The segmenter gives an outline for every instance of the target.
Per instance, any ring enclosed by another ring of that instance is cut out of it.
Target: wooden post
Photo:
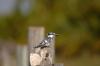
[[[17,45],[17,49],[16,47],[17,51],[17,66],[29,66],[28,63],[28,49],[27,45]]]
[[[7,47],[3,47],[2,49],[2,53],[0,54],[2,54],[3,66],[11,66],[11,58],[10,54],[9,54],[7,49],[5,48]]]
[[[43,40],[44,36],[44,28],[42,27],[29,27],[29,52],[32,53],[34,52],[34,48],[32,47],[35,47],[37,45]]]
[[[32,53],[34,53],[34,48],[33,47],[38,45],[43,39],[44,37],[44,32],[45,34],[44,29],[43,27],[30,27],[29,30],[29,54]],[[55,44],[54,46],[55,40],[55,38],[51,45],[51,49],[50,47],[49,51],[52,56],[52,60],[54,64],[55,52],[55,48],[54,50]],[[39,66],[64,66],[61,64],[57,64],[49,65],[47,60],[46,63],[43,63]]]
[[[36,46],[43,40],[44,36],[44,28],[42,27],[29,27],[29,55],[30,53],[34,53],[34,51],[36,49],[32,48]]]

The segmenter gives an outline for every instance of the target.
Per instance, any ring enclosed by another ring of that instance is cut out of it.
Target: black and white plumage
[[[39,48],[49,47],[51,43],[55,37],[57,35],[59,35],[52,32],[49,32],[46,38],[40,42],[40,44],[34,48],[38,48],[41,47]]]
[[[52,59],[52,54],[48,51],[51,49],[47,47],[51,47],[49,46],[53,43],[51,43],[54,39],[56,35],[59,35],[52,32],[49,32],[47,35],[47,37],[39,43],[40,44],[34,47],[35,51],[35,52],[30,54],[30,62],[31,66],[34,66],[42,64],[43,62],[49,60],[49,63],[52,64],[53,64]],[[44,65],[43,64],[43,66],[44,66]]]

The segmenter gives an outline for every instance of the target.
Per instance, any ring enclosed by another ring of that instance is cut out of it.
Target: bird
[[[40,45],[38,45],[33,48],[43,48],[50,47],[51,43],[55,37],[56,36],[60,35],[53,32],[50,32],[46,35],[48,36],[44,38],[39,44]]]
[[[52,56],[49,52],[48,50],[50,49],[47,47],[51,47],[49,46],[53,43],[50,43],[56,38],[54,37],[60,35],[53,32],[49,32],[45,38],[39,43],[40,44],[34,47],[35,51],[33,54],[30,54],[30,64],[34,66],[34,63],[36,65],[40,65],[44,60],[45,62],[48,58],[49,61],[51,65],[52,63]],[[37,58],[37,62],[36,60]]]

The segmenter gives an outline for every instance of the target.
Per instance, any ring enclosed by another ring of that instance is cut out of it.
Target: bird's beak
[[[54,35],[59,36],[61,34],[56,34]]]

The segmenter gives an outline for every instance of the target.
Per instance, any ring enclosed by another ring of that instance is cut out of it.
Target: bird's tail
[[[48,46],[39,45],[32,48],[39,48],[40,47],[41,48],[50,47]]]
[[[43,45],[38,45],[34,47],[32,48],[38,48],[42,46]]]

